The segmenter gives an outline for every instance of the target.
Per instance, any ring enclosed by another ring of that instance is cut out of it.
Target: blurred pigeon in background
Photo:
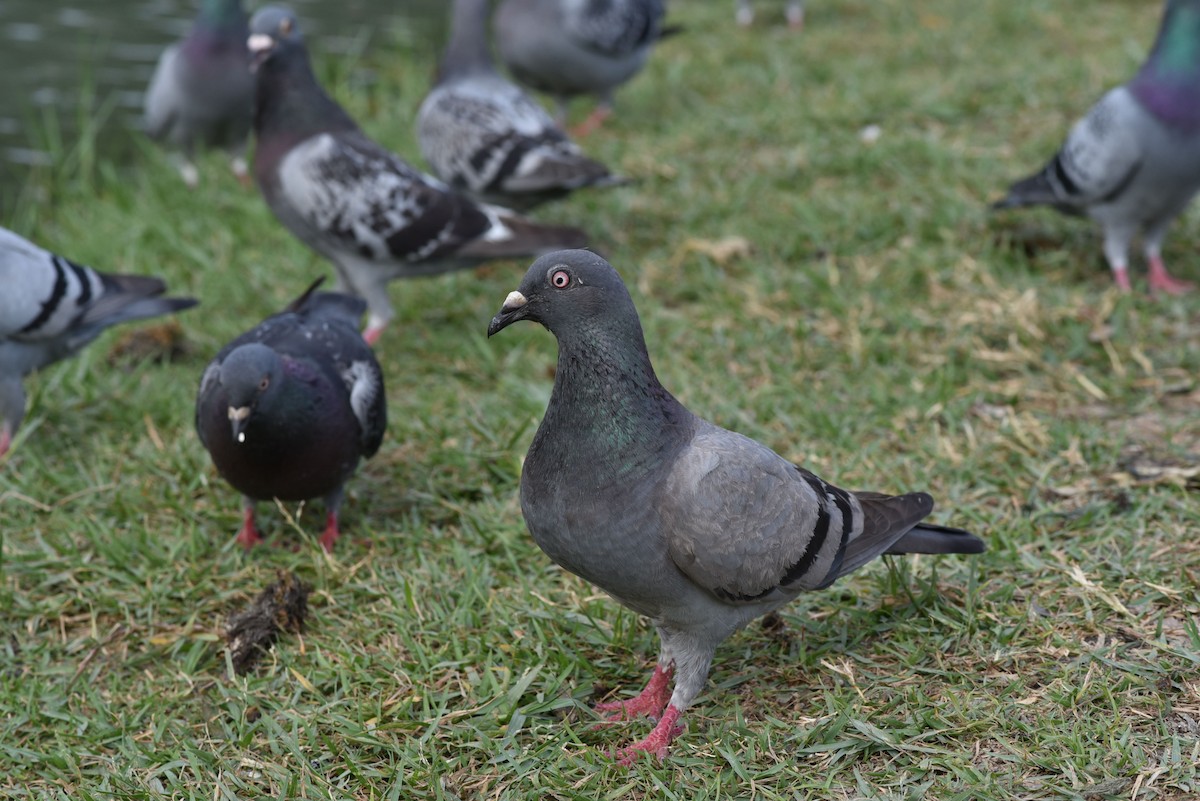
[[[149,136],[182,148],[181,174],[190,188],[198,185],[199,175],[193,161],[197,147],[220,147],[229,150],[233,156],[231,167],[239,179],[248,179],[245,152],[251,125],[254,96],[254,81],[250,71],[246,41],[249,33],[247,19],[240,0],[203,0],[201,9],[190,31],[184,39],[167,47],[161,55],[144,99],[144,127]]]
[[[1151,55],[1130,82],[1107,93],[1071,130],[1064,145],[1042,170],[1012,185],[1004,198],[992,205],[996,209],[1046,204],[1068,214],[1088,215],[1100,223],[1104,232],[1104,253],[1119,289],[1129,292],[1128,249],[1140,230],[1149,270],[1148,280],[1151,293],[1179,294],[1191,288],[1191,284],[1173,278],[1164,267],[1161,250],[1168,228],[1200,188],[1200,0],[1169,0]]]
[[[420,107],[417,122],[419,147],[436,175],[454,187],[490,202],[523,209],[587,186],[613,185],[624,182],[602,164],[585,156],[535,100],[496,72],[489,53],[485,33],[489,0],[454,0],[452,34],[440,67],[435,85]]]
[[[551,94],[559,105],[559,124],[565,124],[567,102],[572,97],[585,94],[597,96],[598,104],[589,117],[573,131],[582,136],[596,129],[612,112],[614,90],[641,70],[654,47],[662,37],[677,30],[662,26],[666,8],[661,0],[610,0],[600,3],[575,0],[502,0],[493,18],[493,36],[501,60],[518,80],[530,87]]]
[[[586,243],[586,234],[575,228],[539,224],[503,208],[479,204],[419,171],[366,136],[352,119],[317,83],[293,15],[285,9],[269,6],[254,14],[249,43],[258,77],[255,125],[257,140],[253,171],[266,201],[278,219],[303,242],[334,263],[339,288],[365,298],[369,311],[366,341],[374,343],[394,313],[387,295],[387,282],[395,278],[431,275],[503,258],[525,257]]]

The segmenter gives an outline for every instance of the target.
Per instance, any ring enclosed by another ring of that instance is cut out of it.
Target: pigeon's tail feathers
[[[844,576],[883,554],[923,553],[928,554],[959,553],[969,554],[982,552],[985,548],[983,541],[968,532],[921,522],[933,510],[934,502],[928,493],[918,492],[895,496],[869,492],[854,492],[863,513],[863,527],[860,535],[847,543],[842,561],[834,578]]]
[[[1011,185],[1005,197],[993,203],[990,208],[994,210],[1039,205],[1050,205],[1057,206],[1062,203],[1062,198],[1057,194],[1055,184],[1051,182],[1048,167]]]
[[[304,308],[310,318],[338,319],[347,322],[352,326],[357,326],[368,306],[367,302],[363,298],[339,292],[323,292],[314,294]]]
[[[483,207],[492,219],[493,223],[491,232],[460,249],[460,255],[481,259],[533,257],[558,250],[585,248],[588,241],[587,233],[576,227],[537,223],[501,207]]]
[[[668,38],[686,32],[686,26],[679,24],[664,25],[660,30],[659,35],[660,40]]]
[[[854,571],[884,553],[907,532],[932,511],[934,503],[932,497],[925,493],[914,493],[898,496],[867,492],[855,492],[863,517],[862,533],[846,543],[844,555],[836,574],[830,581]]]
[[[321,276],[313,281],[300,296],[287,305],[283,313],[301,313],[311,318],[341,319],[356,327],[367,307],[367,303],[364,299],[341,292],[319,292],[315,291],[325,282],[325,277]]]
[[[316,291],[325,282],[325,277],[321,276],[316,279],[296,298],[292,301],[284,308],[283,312],[297,312],[305,308]]]
[[[965,530],[925,523],[920,523],[906,533],[887,550],[887,554],[974,554],[983,553],[987,546],[981,538]]]
[[[104,292],[87,310],[79,322],[80,327],[94,327],[102,328],[130,320],[150,318],[172,313],[194,306],[199,302],[192,298],[168,298],[160,297],[166,290],[166,284],[160,279],[148,276],[100,273]]]

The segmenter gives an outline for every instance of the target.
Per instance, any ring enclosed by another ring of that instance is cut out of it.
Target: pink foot
[[[262,537],[256,528],[255,523],[254,510],[251,508],[247,508],[244,513],[244,520],[242,528],[237,537],[237,542],[241,544],[247,552],[256,544],[262,541]]]
[[[1167,271],[1161,257],[1150,257],[1149,262],[1149,286],[1151,295],[1155,295],[1160,291],[1170,295],[1176,295],[1185,293],[1193,289],[1193,284],[1173,278]]]
[[[663,667],[657,664],[644,690],[633,699],[596,704],[593,709],[608,722],[614,722],[632,719],[640,715],[656,718],[667,704],[670,697],[670,683],[673,676],[674,666]]]
[[[12,434],[7,424],[0,425],[0,457],[4,456],[10,448],[12,440]]]
[[[334,543],[340,535],[336,513],[332,512],[328,513],[326,527],[319,541],[326,553],[332,553]]]
[[[1114,267],[1112,271],[1114,280],[1118,288],[1121,292],[1126,294],[1132,291],[1129,277],[1127,267],[1123,266]]]
[[[612,114],[612,110],[609,106],[598,105],[581,123],[571,129],[570,133],[573,138],[584,138],[599,128],[604,121]]]
[[[363,333],[363,340],[370,346],[374,346],[381,336],[384,329],[383,325],[377,326],[369,326]]]
[[[683,728],[678,722],[682,714],[680,710],[674,706],[667,706],[660,721],[646,738],[618,751],[615,756],[620,765],[629,766],[638,760],[643,754],[656,756],[660,761],[666,757],[670,743],[680,734]]]

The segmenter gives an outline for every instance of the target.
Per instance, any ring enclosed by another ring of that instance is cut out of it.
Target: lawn
[[[487,341],[485,326],[528,265],[516,262],[391,285],[398,316],[379,344],[392,420],[382,449],[351,482],[336,553],[318,548],[322,506],[259,507],[268,546],[245,553],[235,543],[241,500],[216,474],[192,427],[194,395],[203,367],[222,344],[289,300],[329,266],[293,239],[216,155],[202,161],[202,187],[188,192],[164,156],[147,144],[134,164],[112,165],[83,143],[63,151],[63,167],[32,175],[4,224],[50,248],[105,270],[156,273],[203,305],[180,316],[182,354],[168,364],[121,354],[129,328],[110,333],[77,358],[29,378],[29,416],[0,472],[3,583],[0,588],[0,794],[10,798],[701,799],[1186,799],[1200,795],[1200,295],[1149,300],[1140,257],[1132,262],[1137,295],[1116,295],[1092,224],[1042,211],[989,215],[985,204],[1051,155],[1076,117],[1141,63],[1159,22],[1157,3],[1030,0],[812,0],[803,34],[791,34],[766,0],[751,31],[734,27],[732,2],[673,2],[671,16],[686,26],[618,96],[618,114],[584,146],[637,182],[545,207],[542,218],[582,225],[630,284],[662,382],[699,414],[758,439],[842,486],[887,491],[926,489],[939,500],[934,520],[978,531],[990,545],[983,557],[889,559],[783,609],[782,620],[752,625],[719,648],[710,681],[666,761],[618,768],[607,754],[650,730],[646,720],[596,730],[590,703],[640,688],[658,643],[647,623],[551,563],[528,538],[517,501],[520,464],[553,385],[554,338],[530,324]],[[358,60],[318,59],[318,72],[371,135],[417,162],[412,121],[432,71],[432,46],[384,24]],[[305,631],[284,636],[249,674],[231,675],[223,626],[284,569],[312,586]],[[1164,256],[1177,275],[1200,283],[1200,217],[1194,208],[1177,222]]]

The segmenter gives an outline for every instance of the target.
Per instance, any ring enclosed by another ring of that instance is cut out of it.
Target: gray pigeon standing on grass
[[[565,124],[568,99],[578,95],[594,95],[599,102],[589,117],[572,131],[579,137],[590,133],[612,113],[614,90],[640,72],[658,40],[676,30],[662,26],[666,8],[661,0],[606,0],[602,2],[588,2],[584,0],[502,0],[493,18],[493,34],[500,58],[517,79],[528,86],[552,95],[558,103],[560,124]]]
[[[1065,213],[1092,216],[1104,230],[1104,253],[1119,289],[1129,292],[1128,251],[1134,237],[1141,231],[1151,293],[1179,294],[1192,286],[1169,275],[1162,261],[1161,248],[1168,228],[1200,188],[1200,0],[1169,0],[1151,55],[1130,82],[1107,93],[1071,130],[1065,144],[1042,170],[1012,185],[1006,197],[994,204],[995,209],[1047,204]]]
[[[315,293],[319,280],[288,307],[227,344],[203,372],[196,405],[196,431],[221,475],[244,496],[244,523],[236,540],[248,549],[262,539],[255,525],[255,503],[265,500],[301,501],[320,496],[325,501],[328,522],[319,542],[328,553],[339,536],[338,514],[345,484],[362,459],[376,454],[386,428],[386,401],[382,373],[372,351],[357,333],[357,325],[367,305],[361,299],[338,293]]]
[[[232,154],[232,169],[239,179],[247,180],[245,151],[250,131],[254,98],[254,81],[250,71],[246,42],[249,32],[247,18],[239,0],[203,0],[200,12],[185,39],[167,47],[161,55],[144,99],[144,127],[150,137],[168,142],[182,149],[181,174],[190,188],[198,185],[199,176],[193,160],[198,147],[222,147]]]
[[[48,251],[6,229],[0,227],[0,457],[6,453],[24,416],[26,399],[21,379],[27,374],[74,354],[99,336],[109,325],[173,313],[197,305],[195,299],[159,297],[166,291],[163,281],[153,277],[102,273]]]
[[[416,125],[421,151],[436,175],[454,187],[490,202],[523,209],[587,186],[606,186],[624,182],[602,164],[585,156],[535,100],[496,72],[488,51],[485,33],[489,0],[454,0],[451,38],[440,66],[435,85],[420,107]]]
[[[586,234],[575,228],[538,224],[506,209],[478,203],[419,171],[366,136],[350,116],[317,84],[293,14],[285,9],[267,6],[252,17],[249,43],[258,77],[255,125],[257,140],[253,171],[266,201],[278,219],[303,242],[334,263],[339,288],[365,298],[370,313],[364,337],[373,344],[394,314],[386,292],[388,280],[429,275],[480,265],[494,259],[525,257],[586,243]]]
[[[985,543],[968,532],[921,522],[933,510],[933,498],[921,492],[897,496],[842,490],[781,457],[762,444],[693,415],[660,384],[651,365],[636,309],[619,275],[605,260],[588,251],[566,251],[538,258],[488,326],[489,337],[518,320],[538,321],[556,336],[560,352],[549,405],[524,461],[520,489],[521,510],[534,540],[553,561],[601,588],[627,607],[650,618],[662,641],[658,661],[647,687],[635,698],[596,706],[611,721],[646,714],[659,720],[648,737],[620,751],[621,762],[629,763],[645,752],[662,757],[681,728],[678,720],[705,684],[716,647],[739,628],[810,590],[821,589],[882,554],[982,553]]]

